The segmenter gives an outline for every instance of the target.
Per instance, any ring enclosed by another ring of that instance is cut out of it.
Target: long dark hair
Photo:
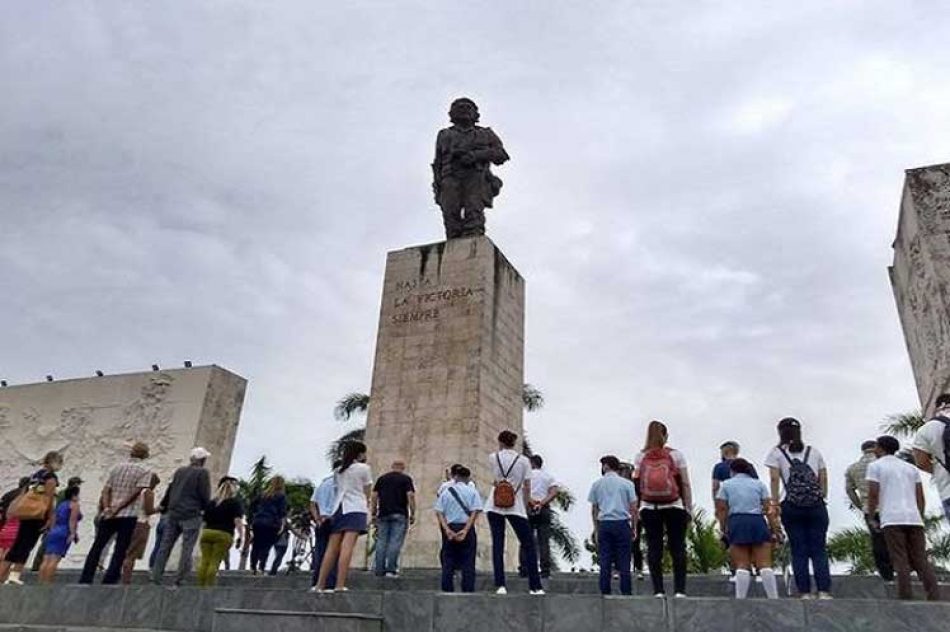
[[[780,446],[788,446],[789,452],[802,452],[804,449],[804,444],[801,437],[801,424],[796,418],[788,417],[783,419],[778,423],[779,443]]]
[[[367,447],[363,442],[357,441],[350,441],[343,444],[342,455],[342,463],[337,473],[343,473],[367,451]]]

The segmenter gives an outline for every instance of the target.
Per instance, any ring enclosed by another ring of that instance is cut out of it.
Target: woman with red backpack
[[[659,598],[665,597],[662,563],[664,538],[665,534],[673,566],[674,584],[674,597],[686,597],[686,574],[687,570],[686,533],[692,510],[692,497],[686,459],[680,451],[667,447],[668,433],[665,424],[654,420],[649,423],[644,448],[634,459],[634,481],[637,487],[640,504],[640,516],[646,536],[648,565],[655,596]]]
[[[801,436],[801,423],[796,419],[789,417],[781,420],[778,425],[779,444],[770,451],[763,463],[770,469],[771,494],[774,504],[779,496],[780,480],[784,489],[784,497],[780,504],[781,522],[787,534],[791,551],[792,567],[798,593],[804,599],[812,598],[809,571],[809,561],[813,567],[818,599],[830,599],[831,579],[826,539],[829,525],[829,517],[825,502],[828,486],[827,471],[823,457],[818,450],[803,443]]]

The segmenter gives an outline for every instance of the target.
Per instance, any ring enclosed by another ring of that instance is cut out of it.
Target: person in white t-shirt
[[[830,599],[831,580],[830,567],[827,551],[827,533],[829,525],[829,517],[825,501],[827,497],[828,483],[827,471],[823,457],[815,447],[804,445],[801,435],[801,422],[788,416],[778,423],[779,444],[770,451],[764,461],[770,472],[771,494],[774,503],[779,496],[779,483],[784,487],[784,497],[780,505],[782,524],[787,534],[791,550],[792,566],[797,590],[802,599],[812,599],[809,571],[809,561],[814,570],[815,583],[819,599]]]
[[[648,426],[644,449],[634,457],[634,471],[633,476],[640,503],[639,513],[647,543],[647,560],[655,597],[665,597],[663,571],[664,531],[672,563],[674,584],[674,597],[681,598],[686,596],[687,563],[686,544],[686,534],[692,511],[692,493],[687,463],[684,455],[678,450],[668,447],[668,429],[661,421],[652,420]]]
[[[882,436],[877,439],[877,450],[880,458],[868,465],[866,476],[868,483],[868,511],[872,515],[879,511],[880,526],[883,530],[892,564],[896,575],[898,595],[900,599],[912,599],[910,572],[914,570],[924,586],[928,600],[936,601],[940,599],[940,591],[934,570],[927,558],[927,546],[923,520],[925,501],[922,483],[917,469],[894,455],[901,449],[898,440],[891,436]]]
[[[939,395],[935,403],[936,411],[934,417],[923,425],[917,432],[912,443],[914,457],[918,468],[932,475],[932,480],[938,491],[946,518],[950,522],[950,454],[948,454],[944,440],[944,434],[950,424],[950,392]]]
[[[560,488],[555,478],[543,467],[544,463],[541,455],[533,454],[528,458],[532,469],[531,478],[531,498],[528,509],[528,519],[537,547],[541,578],[550,577],[552,561],[550,549],[551,527],[552,514],[550,505],[557,496]],[[526,563],[523,550],[520,557],[521,569],[526,575]]]
[[[334,473],[336,488],[336,494],[331,511],[331,535],[321,567],[316,588],[316,592],[326,592],[326,586],[333,564],[337,565],[336,593],[346,591],[346,580],[353,552],[359,536],[367,533],[369,508],[368,501],[374,480],[370,468],[366,463],[366,445],[358,441],[351,441],[344,445],[341,465]]]
[[[527,508],[531,501],[531,470],[528,458],[515,450],[518,435],[506,429],[498,435],[499,450],[489,455],[488,464],[494,481],[484,504],[492,537],[492,563],[497,594],[506,594],[505,561],[505,532],[506,522],[512,526],[523,552],[528,575],[530,595],[544,595],[540,576],[536,549],[527,517]],[[498,506],[501,499],[511,501],[510,505]]]

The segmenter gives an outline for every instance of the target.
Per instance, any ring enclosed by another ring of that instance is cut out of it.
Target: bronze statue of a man
[[[500,192],[502,181],[490,172],[490,164],[501,165],[509,159],[500,139],[490,128],[477,126],[479,115],[477,106],[470,98],[458,98],[450,105],[449,117],[453,126],[439,131],[436,142],[435,158],[432,166],[434,179],[433,188],[436,203],[441,207],[447,239],[485,234],[485,220],[484,209],[492,207],[493,198]]]

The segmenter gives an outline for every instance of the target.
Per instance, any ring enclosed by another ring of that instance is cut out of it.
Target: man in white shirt
[[[950,455],[945,438],[945,433],[950,432],[950,392],[939,395],[935,403],[936,409],[934,417],[923,425],[917,432],[912,443],[914,457],[918,468],[932,475],[932,480],[938,491],[947,520],[950,521]]]
[[[537,549],[541,577],[546,578],[550,576],[552,563],[550,548],[551,526],[551,509],[550,505],[560,490],[555,478],[543,467],[544,461],[540,455],[530,455],[529,460],[532,470],[530,479],[531,483],[531,497],[528,508],[528,518]],[[522,573],[527,573],[524,551],[521,551],[520,560]]]
[[[505,532],[506,522],[511,525],[522,549],[528,574],[530,595],[543,595],[544,591],[541,583],[536,550],[527,516],[527,507],[531,501],[531,471],[528,459],[514,449],[518,438],[515,433],[505,430],[498,435],[499,450],[489,455],[488,464],[494,481],[485,503],[485,507],[492,537],[492,563],[497,594],[507,594],[505,571]]]
[[[914,569],[924,586],[928,600],[940,600],[939,588],[934,571],[927,558],[925,533],[923,520],[925,501],[920,475],[913,466],[896,457],[900,444],[894,437],[885,435],[877,439],[879,459],[869,464],[867,469],[868,493],[867,509],[870,515],[879,514],[890,557],[896,576],[898,595],[900,599],[912,599],[910,572]]]

